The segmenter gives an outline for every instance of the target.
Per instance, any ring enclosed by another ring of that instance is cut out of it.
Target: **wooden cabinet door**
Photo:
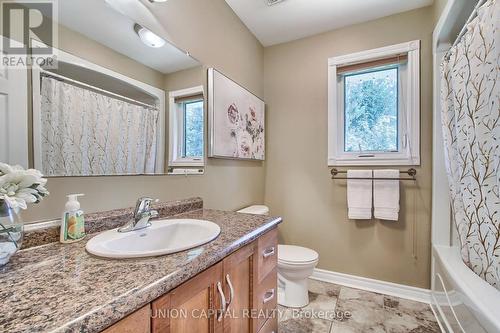
[[[222,264],[219,263],[204,271],[175,289],[166,295],[161,297],[152,303],[152,333],[221,333],[223,328],[223,321],[222,317],[218,320],[222,303],[222,297],[218,290],[218,283],[222,292]]]
[[[224,292],[226,296],[227,304],[227,311],[224,317],[224,333],[248,333],[253,332],[254,325],[251,316],[251,310],[253,307],[254,278],[256,274],[256,265],[254,264],[256,243],[255,242],[240,249],[223,260],[223,270],[225,287]]]
[[[103,331],[102,333],[150,333],[150,306],[149,304],[129,315],[112,326]]]

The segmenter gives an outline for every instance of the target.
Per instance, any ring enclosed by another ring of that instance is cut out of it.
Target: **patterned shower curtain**
[[[442,117],[448,177],[450,185],[453,214],[457,228],[461,247],[461,254],[464,261],[475,273],[495,287],[500,290],[500,197],[499,193],[500,177],[500,76],[499,72],[500,58],[499,30],[500,14],[499,1],[489,0],[478,9],[478,15],[468,26],[467,32],[456,46],[452,48],[442,63]]]
[[[154,173],[156,163],[157,137],[159,113],[157,109],[134,104],[87,89],[52,78],[43,76],[41,84],[41,144],[42,172],[48,176],[114,175],[119,174],[135,174]]]

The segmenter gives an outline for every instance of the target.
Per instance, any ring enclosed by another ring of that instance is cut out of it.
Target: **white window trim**
[[[401,165],[420,165],[420,40],[416,40],[408,42],[336,57],[328,58],[328,166],[334,166]],[[344,152],[343,143],[343,129],[339,132],[337,124],[343,124],[343,113],[339,106],[339,88],[337,82],[337,67],[361,63],[399,55],[407,52],[408,57],[407,68],[408,79],[405,88],[405,96],[407,103],[406,115],[409,126],[407,137],[407,149],[398,153],[376,153],[374,157],[359,157],[359,153]]]
[[[182,144],[179,144],[183,138],[182,127],[183,118],[175,102],[176,98],[186,97],[198,95],[204,95],[204,89],[202,85],[194,87],[169,92],[169,167],[199,167],[205,165],[204,157],[200,158],[188,158],[182,157]],[[205,146],[205,134],[204,137],[204,148]],[[205,133],[205,126],[204,128],[204,135]],[[205,117],[205,111],[204,113],[204,119]],[[205,154],[205,148],[204,150],[204,156]]]

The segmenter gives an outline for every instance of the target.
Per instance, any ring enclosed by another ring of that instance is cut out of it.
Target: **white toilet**
[[[303,307],[309,304],[308,289],[308,279],[312,274],[319,260],[319,256],[317,252],[308,248],[290,245],[278,245],[278,304],[288,307]]]
[[[278,245],[278,303],[283,306],[296,308],[303,307],[309,304],[308,289],[308,279],[312,274],[319,260],[319,256],[317,252],[308,248],[291,245]],[[262,215],[267,215],[269,212],[269,207],[261,205],[255,205],[237,211],[243,213]]]

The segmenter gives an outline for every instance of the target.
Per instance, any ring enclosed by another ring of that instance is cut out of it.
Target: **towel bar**
[[[360,178],[338,177],[338,174],[345,174],[348,172],[345,170],[339,170],[335,168],[334,167],[331,171],[332,179],[346,179],[367,180],[409,180],[416,181],[416,173],[417,173],[416,169],[412,168],[409,169],[405,171],[401,171],[399,172],[403,174],[407,174],[411,177],[388,178],[378,178],[374,177],[366,178],[367,177],[361,178]]]

